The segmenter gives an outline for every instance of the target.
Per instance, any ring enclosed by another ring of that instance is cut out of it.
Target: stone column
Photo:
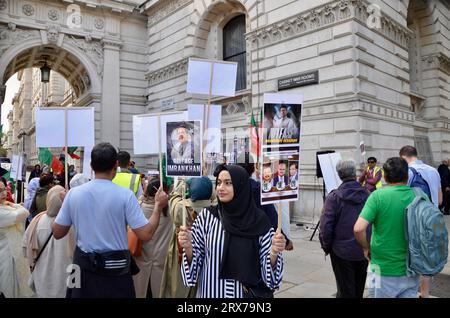
[[[119,40],[111,39],[103,39],[102,41],[104,49],[104,63],[103,74],[102,93],[101,116],[101,142],[110,142],[113,146],[118,147],[120,146],[120,49],[122,44]]]

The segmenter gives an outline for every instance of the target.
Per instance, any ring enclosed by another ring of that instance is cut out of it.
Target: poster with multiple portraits
[[[261,205],[270,204],[282,201],[294,201],[298,200],[299,194],[299,176],[301,128],[301,120],[303,101],[302,95],[286,94],[264,94],[264,109],[262,148],[262,164],[260,173],[261,183]]]
[[[167,176],[202,177],[202,148],[201,135],[202,137],[201,121],[196,120],[194,121],[188,121],[166,122],[166,172]]]

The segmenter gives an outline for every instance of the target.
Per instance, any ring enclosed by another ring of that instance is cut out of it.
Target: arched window
[[[237,79],[236,86],[236,90],[246,89],[246,55],[245,26],[245,15],[239,15],[228,22],[225,26],[223,30],[223,61],[229,61],[238,62]]]

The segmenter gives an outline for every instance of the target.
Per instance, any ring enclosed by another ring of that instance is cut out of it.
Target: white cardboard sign
[[[206,130],[202,140],[207,140],[204,151],[206,153],[221,153],[221,123],[222,105],[210,105],[209,110],[208,123],[208,127],[205,126]],[[188,104],[188,120],[191,121],[197,120],[204,121],[204,113],[206,110],[207,105],[195,104]]]
[[[211,60],[194,59],[190,57],[188,65],[187,93],[207,95],[216,96],[235,96],[236,81],[237,73],[237,62],[230,62]],[[211,77],[211,72],[213,76]]]
[[[338,188],[342,182],[338,175],[336,170],[336,166],[339,160],[341,160],[341,153],[330,153],[326,154],[318,155],[318,157],[327,192],[328,194],[333,190]]]
[[[165,128],[167,122],[182,121],[187,120],[187,112],[182,112],[168,115],[156,114],[137,115],[133,116],[133,137],[134,153],[135,155],[156,154],[162,153],[166,144],[166,135]],[[158,115],[161,118],[159,135],[157,130],[158,124]],[[159,138],[161,141],[161,149],[159,149]]]
[[[95,123],[94,116],[94,107],[87,107],[71,108],[36,108],[35,118],[36,122],[36,148],[59,147],[84,147],[83,173],[86,177],[91,178],[90,154],[95,142],[95,132],[94,127]],[[65,137],[66,130],[65,123],[65,113],[67,110],[67,144],[66,146]]]
[[[24,162],[24,156],[14,155],[13,154],[12,159],[10,174],[10,178],[21,181],[22,179],[22,170]]]
[[[94,145],[94,110],[91,106],[84,108],[64,108],[60,109],[50,108],[36,108],[36,147],[62,147],[69,146],[86,147]],[[67,111],[67,135],[68,145],[65,144],[65,111]]]

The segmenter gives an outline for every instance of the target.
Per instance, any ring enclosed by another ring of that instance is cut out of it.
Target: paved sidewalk
[[[281,289],[275,293],[275,298],[334,298],[337,291],[335,280],[331,265],[331,261],[329,257],[325,257],[319,242],[319,233],[317,231],[312,241],[309,240],[313,232],[313,229],[307,229],[303,226],[298,226],[295,224],[291,224],[291,234],[294,247],[294,251],[285,251],[283,254],[285,258],[285,265],[283,283]],[[450,297],[450,288],[446,288],[447,282],[450,282],[450,261],[435,280],[431,287],[431,295],[442,297]],[[447,228],[450,234],[450,216],[445,216]],[[367,294],[367,288],[365,294]]]
[[[306,230],[304,226],[298,226],[295,224],[291,224],[291,235],[294,246],[294,250],[284,252],[285,264],[283,284],[279,291],[276,293],[275,297],[280,298],[326,298],[335,297],[336,288],[334,275],[331,266],[331,262],[329,257],[325,257],[320,245],[317,231],[312,241],[309,241],[314,229]]]

